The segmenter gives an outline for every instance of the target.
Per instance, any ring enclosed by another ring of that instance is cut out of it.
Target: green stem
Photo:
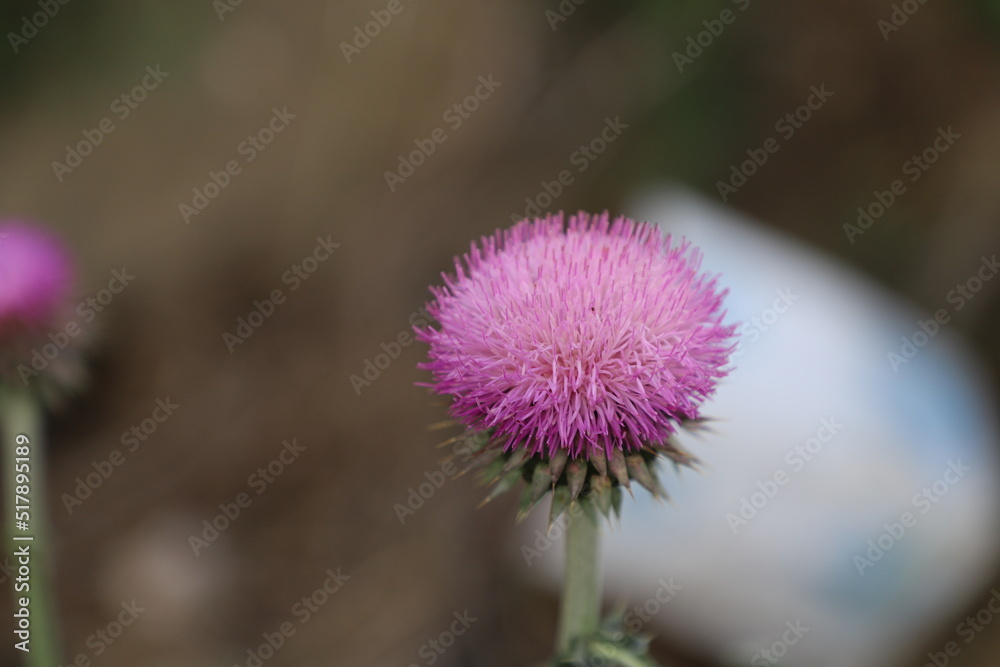
[[[560,655],[569,651],[574,639],[587,637],[597,630],[599,617],[601,598],[599,553],[600,533],[597,523],[581,512],[569,522],[565,538],[566,546],[566,565],[557,648]]]
[[[16,603],[18,597],[29,597],[30,629],[30,651],[25,654],[25,663],[30,667],[53,667],[59,663],[59,644],[53,600],[50,588],[50,573],[53,571],[48,536],[45,463],[41,408],[35,397],[27,388],[0,387],[0,419],[2,423],[3,465],[7,472],[3,491],[5,495],[5,519],[9,553],[27,545],[30,553],[28,583],[28,591],[15,593],[15,609],[20,608]],[[15,524],[17,473],[14,458],[24,458],[18,454],[18,436],[27,436],[28,446],[30,491],[27,495],[29,515],[28,530],[19,530]],[[21,563],[15,556],[11,561],[15,575]],[[14,536],[23,537],[33,536],[31,540],[14,540]]]

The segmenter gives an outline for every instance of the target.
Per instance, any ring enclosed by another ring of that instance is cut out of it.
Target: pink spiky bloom
[[[725,375],[734,327],[723,325],[722,298],[715,278],[699,273],[700,254],[687,243],[675,244],[651,225],[620,217],[611,222],[607,214],[593,216],[580,212],[565,225],[562,214],[520,223],[471,245],[469,253],[455,260],[455,275],[443,274],[445,287],[430,288],[435,298],[427,307],[440,326],[416,330],[417,338],[429,344],[429,362],[420,365],[433,373],[432,389],[453,397],[451,416],[472,429],[491,430],[493,437],[505,439],[507,450],[522,448],[533,454],[553,456],[562,449],[572,458],[600,453],[610,457],[614,449],[633,451],[673,436],[680,422],[698,418],[700,403],[714,392],[717,381]]]
[[[16,220],[0,221],[0,332],[13,330],[44,329],[55,325],[54,319],[63,309],[72,288],[72,270],[69,254],[57,237],[35,226]]]

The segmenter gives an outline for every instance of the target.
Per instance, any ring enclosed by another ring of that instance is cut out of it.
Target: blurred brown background
[[[52,512],[58,537],[59,593],[68,659],[85,652],[99,665],[247,665],[247,652],[289,620],[298,630],[265,665],[428,665],[419,649],[466,609],[478,620],[436,663],[440,665],[529,665],[546,658],[554,631],[556,601],[525,586],[505,553],[514,497],[474,510],[481,493],[468,478],[446,483],[402,526],[393,507],[438,468],[440,434],[426,430],[445,413],[416,383],[423,346],[410,345],[359,392],[351,382],[401,331],[467,240],[505,225],[566,168],[575,178],[547,209],[619,210],[624,198],[644,184],[671,178],[716,198],[718,181],[773,133],[774,120],[804,103],[811,86],[824,85],[835,94],[727,203],[846,260],[929,310],[1000,243],[1000,95],[1000,9],[985,0],[925,4],[886,40],[877,25],[894,11],[889,2],[585,2],[553,24],[559,2],[401,2],[399,12],[348,60],[344,48],[388,3],[70,1],[23,43],[15,39],[40,3],[17,0],[0,9],[5,43],[0,49],[0,198],[3,215],[41,220],[64,233],[78,255],[81,300],[106,286],[113,270],[125,267],[136,279],[96,317],[92,389],[52,421]],[[842,227],[947,125],[962,138],[854,245]],[[70,514],[62,499],[167,397],[181,406]],[[957,322],[997,372],[998,285],[989,283]],[[196,557],[188,540],[227,503],[249,490],[253,503]],[[277,288],[288,298],[232,354],[223,337]],[[680,73],[672,55],[728,7],[737,18]],[[439,126],[447,137],[413,174],[390,190],[384,175]],[[92,638],[133,597],[146,612],[98,657]],[[306,449],[258,496],[248,480],[293,438]],[[61,180],[52,168],[106,117],[116,128]],[[582,173],[571,161],[578,148],[600,134],[608,117],[628,126]],[[338,569],[350,577],[305,624],[292,608]],[[202,211],[186,220],[180,209],[233,159],[241,169]],[[275,107],[295,116],[250,163],[240,144],[269,124]],[[319,236],[339,245],[294,292],[284,273],[313,253]],[[442,114],[475,91],[481,75],[501,84],[454,128]],[[114,103],[157,67],[169,74],[123,119]],[[1000,634],[991,629],[951,664],[984,665],[1000,651]],[[711,664],[663,643],[656,652],[672,664]],[[915,645],[914,659],[948,639],[953,625]],[[4,643],[2,662],[14,665],[14,651]]]

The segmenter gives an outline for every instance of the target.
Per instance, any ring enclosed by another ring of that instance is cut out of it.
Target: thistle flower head
[[[20,221],[0,221],[0,384],[32,386],[42,401],[51,406],[58,406],[64,396],[81,388],[86,379],[81,349],[87,337],[71,317],[69,298],[74,290],[72,265],[69,252],[55,235],[40,228]],[[69,322],[74,322],[75,329],[69,329]]]
[[[55,324],[54,320],[63,307],[71,289],[72,271],[68,253],[56,237],[36,227],[17,221],[0,221],[0,333],[11,331],[48,329]]]
[[[489,432],[493,440],[503,440],[505,451],[522,450],[531,456],[609,461],[666,442],[682,422],[698,419],[701,401],[713,393],[718,379],[724,376],[734,328],[723,324],[722,297],[714,278],[699,273],[700,256],[688,243],[676,243],[649,224],[579,213],[565,224],[561,214],[522,223],[483,239],[455,262],[455,275],[444,275],[444,287],[432,288],[434,299],[427,307],[440,326],[416,330],[417,337],[430,345],[429,361],[421,366],[432,373],[435,392],[452,396],[451,416],[471,429]]]

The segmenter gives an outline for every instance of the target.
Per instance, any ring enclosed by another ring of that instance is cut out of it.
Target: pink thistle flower
[[[2,221],[0,225],[0,335],[13,331],[46,329],[56,324],[55,319],[63,310],[72,286],[72,272],[69,254],[57,237],[38,228],[19,221]]]
[[[427,309],[441,326],[416,329],[417,338],[429,344],[429,362],[420,365],[433,374],[432,390],[452,397],[451,416],[471,429],[489,431],[493,440],[504,440],[507,452],[519,448],[532,455],[607,460],[667,441],[681,423],[699,418],[699,407],[725,375],[735,327],[722,325],[724,292],[717,288],[716,279],[699,273],[700,254],[685,242],[675,244],[654,226],[620,217],[611,222],[607,214],[593,216],[580,212],[565,225],[562,214],[520,223],[471,245],[470,252],[455,260],[455,275],[443,275],[445,287],[430,288],[435,298]]]
[[[69,252],[56,235],[36,226],[17,220],[0,221],[0,384],[29,386],[35,378],[39,381],[31,386],[45,404],[57,407],[65,395],[77,391],[86,381],[82,350],[88,336],[72,318],[70,298],[74,290],[72,261]]]

